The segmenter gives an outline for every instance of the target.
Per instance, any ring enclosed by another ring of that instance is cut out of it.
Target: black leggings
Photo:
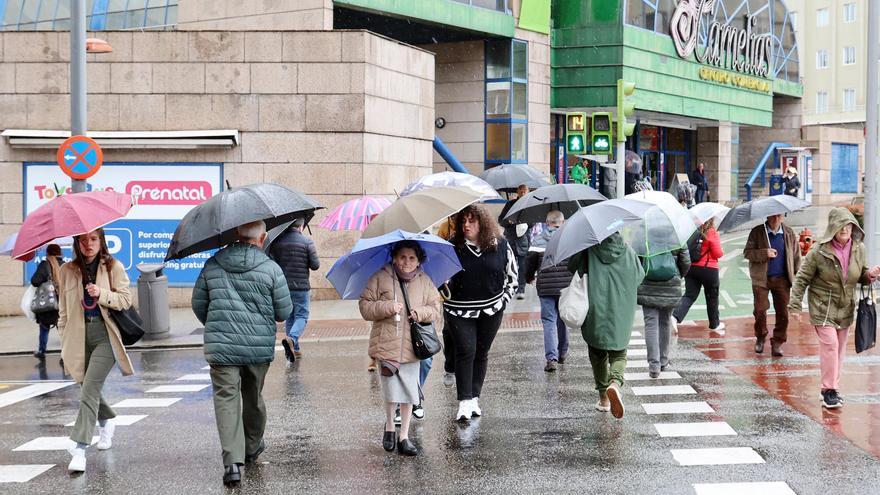
[[[489,350],[501,324],[503,316],[503,311],[490,316],[483,313],[477,318],[463,318],[446,314],[446,321],[447,329],[451,330],[455,348],[455,374],[458,400],[467,400],[480,397],[482,386],[486,375]]]
[[[705,295],[710,329],[714,329],[718,327],[720,323],[719,310],[719,290],[720,286],[719,273],[718,269],[692,265],[685,279],[685,293],[673,314],[677,321],[683,321],[694,302],[698,296],[702,287],[705,291]]]

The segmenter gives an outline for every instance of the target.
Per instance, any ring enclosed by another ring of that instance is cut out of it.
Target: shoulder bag
[[[133,306],[129,306],[127,309],[119,310],[108,308],[108,313],[118,328],[122,342],[126,346],[133,345],[143,337],[145,333],[143,321],[137,310]],[[110,283],[110,291],[114,292],[111,270],[108,269],[108,279]]]
[[[577,272],[575,272],[568,287],[561,290],[560,293],[558,306],[559,316],[569,328],[577,329],[581,328],[586,318],[589,309],[588,286],[588,277],[586,272],[582,276]]]
[[[855,342],[856,352],[859,353],[874,347],[876,342],[876,331],[877,321],[876,310],[873,291],[873,285],[870,285],[867,294],[863,285],[860,290],[860,297],[858,305],[855,329]]]
[[[58,303],[55,285],[51,279],[44,282],[38,287],[36,288],[33,299],[31,302],[31,311],[35,314],[40,314],[54,311],[58,311]]]
[[[429,358],[438,353],[442,350],[442,346],[438,337],[433,323],[423,323],[411,320],[410,325],[411,338],[414,354],[418,359],[423,360]],[[402,281],[399,281],[402,291],[406,308],[407,320],[412,312],[406,288]]]

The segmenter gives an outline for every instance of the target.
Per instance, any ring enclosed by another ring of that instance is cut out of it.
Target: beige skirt
[[[382,397],[385,402],[412,404],[420,404],[420,399],[419,382],[420,362],[401,364],[398,373],[390,377],[380,375],[382,387]]]

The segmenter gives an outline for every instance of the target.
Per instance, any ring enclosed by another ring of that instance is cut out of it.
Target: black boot
[[[255,452],[245,455],[245,463],[252,463],[256,462],[258,458],[266,449],[267,445],[264,439],[263,439]]]
[[[230,465],[224,465],[225,470],[224,472],[223,481],[224,485],[228,486],[232,486],[240,484],[241,479],[241,472],[239,464],[234,464]]]
[[[409,439],[405,439],[398,442],[397,446],[399,455],[414,456],[418,455],[418,451],[416,447],[412,443]]]
[[[383,437],[383,447],[386,451],[390,452],[394,450],[396,442],[396,431],[385,431]]]

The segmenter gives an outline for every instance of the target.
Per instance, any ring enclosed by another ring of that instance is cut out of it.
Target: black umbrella
[[[550,180],[547,175],[535,169],[528,165],[503,164],[489,169],[480,174],[480,178],[487,182],[495,189],[502,192],[514,192],[520,184],[524,184],[530,189],[535,189],[551,184]]]
[[[811,203],[793,196],[783,195],[775,195],[756,199],[738,206],[729,211],[717,229],[719,233],[729,231],[743,224],[753,221],[762,220],[770,216],[781,214],[785,214],[803,209],[811,205]]]
[[[229,189],[209,199],[191,210],[183,219],[176,230],[164,260],[178,259],[197,253],[224,246],[236,240],[236,227],[259,220],[265,221],[267,231],[300,217],[305,218],[307,222],[314,216],[314,210],[325,207],[306,195],[277,184],[261,183]]]
[[[509,220],[513,223],[540,223],[545,221],[547,213],[554,210],[561,211],[567,219],[583,206],[606,200],[607,198],[589,186],[580,184],[556,184],[541,187],[517,200],[510,209],[503,220]]]

